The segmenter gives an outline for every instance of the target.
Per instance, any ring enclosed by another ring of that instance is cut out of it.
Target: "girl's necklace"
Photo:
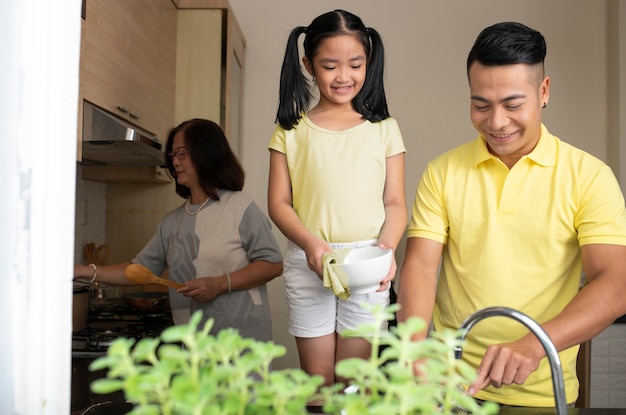
[[[189,209],[190,203],[191,198],[187,199],[187,203],[185,205],[185,209],[187,213],[187,214],[192,215],[192,216],[197,214],[198,212],[202,210],[207,203],[209,201],[210,197],[207,197],[207,198],[200,206],[197,210],[193,211],[192,211]]]

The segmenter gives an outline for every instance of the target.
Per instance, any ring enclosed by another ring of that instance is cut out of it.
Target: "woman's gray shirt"
[[[184,204],[166,215],[152,238],[132,262],[144,265],[157,275],[161,275],[168,267],[170,280],[183,283],[194,278],[222,276],[237,271],[257,259],[274,263],[282,261],[281,251],[272,234],[270,221],[249,196],[243,192],[219,190],[220,201],[210,200],[197,215],[188,215]],[[266,283],[255,288],[223,294],[208,302],[195,302],[171,289],[169,293],[173,319],[176,324],[188,323],[191,314],[197,310],[203,310],[204,320],[212,317],[215,321],[212,331],[213,335],[226,326],[237,328],[243,336],[265,341],[271,339],[271,322]]]

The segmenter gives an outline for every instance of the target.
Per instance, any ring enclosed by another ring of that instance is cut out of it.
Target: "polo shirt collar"
[[[526,157],[539,165],[546,166],[555,166],[557,158],[557,145],[555,137],[551,135],[543,123],[541,125],[541,136],[535,148]],[[488,160],[496,158],[497,157],[489,152],[485,139],[480,133],[474,142],[474,165],[475,167]]]

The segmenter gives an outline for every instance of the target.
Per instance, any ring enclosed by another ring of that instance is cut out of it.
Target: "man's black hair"
[[[543,64],[546,54],[546,43],[543,35],[539,32],[520,23],[514,22],[501,22],[486,28],[479,34],[467,58],[467,73],[474,62],[478,62],[485,66],[496,66],[518,64],[522,63],[532,65]]]

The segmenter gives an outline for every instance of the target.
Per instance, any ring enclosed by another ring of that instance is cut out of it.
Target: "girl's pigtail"
[[[358,95],[354,98],[353,103],[355,110],[362,114],[364,118],[372,122],[384,120],[390,116],[387,105],[384,87],[384,48],[381,36],[374,28],[366,28],[371,44],[371,48],[368,62],[366,78],[362,89]]]
[[[289,37],[286,48],[285,55],[281,70],[279,96],[279,102],[276,121],[286,130],[292,129],[298,122],[301,117],[301,113],[307,110],[311,99],[310,85],[301,68],[298,44],[298,39],[300,35],[306,31],[306,27],[301,26],[294,28]]]

